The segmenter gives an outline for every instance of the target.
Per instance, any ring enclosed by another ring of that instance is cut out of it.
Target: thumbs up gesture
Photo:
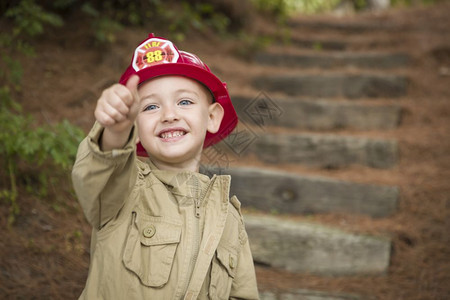
[[[137,89],[139,81],[139,77],[136,75],[132,75],[127,81],[125,86],[120,84],[115,84],[104,90],[97,102],[97,105],[94,114],[97,121],[100,124],[105,128],[100,142],[100,146],[103,151],[122,148],[127,142],[135,120],[139,111],[140,98]]]

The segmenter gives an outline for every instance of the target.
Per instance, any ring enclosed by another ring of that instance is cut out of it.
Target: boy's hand
[[[115,84],[104,90],[97,103],[94,115],[97,121],[104,127],[116,132],[131,129],[138,113],[139,97],[137,90],[137,86],[140,78],[136,75],[132,75],[128,80],[125,86],[119,84]]]
[[[116,84],[104,90],[98,101],[94,114],[96,119],[105,129],[101,142],[100,140],[101,148],[105,151],[117,148],[122,148],[128,140],[130,132],[139,111],[139,106],[140,98],[137,89],[139,78],[137,75],[132,75],[128,80],[125,86],[120,84]]]

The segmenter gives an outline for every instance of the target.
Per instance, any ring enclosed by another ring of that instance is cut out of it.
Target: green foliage
[[[24,163],[35,166],[42,167],[45,162],[47,167],[36,169],[36,174],[32,175],[38,179],[39,190],[36,192],[40,196],[46,196],[47,192],[48,178],[59,172],[58,169],[67,170],[71,167],[78,144],[84,135],[82,130],[72,125],[66,120],[60,123],[53,125],[36,126],[34,119],[30,116],[18,114],[13,111],[3,107],[0,111],[0,142],[3,146],[0,150],[0,155],[3,159],[3,162],[7,167],[9,179],[9,185],[0,191],[0,197],[10,204],[10,214],[8,222],[10,226],[19,212],[19,206],[17,202],[18,191],[17,184],[20,164]],[[27,181],[28,177],[23,179]]]
[[[101,14],[91,3],[87,2],[82,5],[81,9],[84,14],[92,18],[91,25],[92,30],[94,34],[96,41],[101,44],[108,43],[113,43],[116,39],[116,33],[120,31],[123,27],[118,21],[108,16]]]
[[[0,78],[4,80],[4,82],[9,82],[11,87],[15,90],[19,91],[21,87],[21,81],[23,73],[22,67],[19,61],[13,58],[5,53],[2,53],[1,60],[0,64],[2,68],[0,70]],[[0,96],[5,102],[10,102],[8,95],[10,90],[9,86],[2,86],[0,89]]]
[[[53,2],[51,8],[61,12],[74,12],[79,11],[88,18],[90,23],[95,40],[99,43],[111,43],[115,41],[117,33],[125,26],[150,26],[162,29],[168,29],[170,35],[177,40],[182,40],[190,30],[204,31],[211,30],[216,33],[224,34],[230,26],[230,18],[219,11],[212,1],[199,1],[195,0],[175,1],[145,0],[132,1],[124,0],[94,1],[58,0]]]
[[[430,5],[446,1],[449,1],[447,0],[391,0],[391,5],[394,6],[412,6],[419,3],[426,5]]]
[[[192,30],[200,32],[211,31],[218,34],[223,35],[229,30],[231,23],[230,17],[220,11],[215,1],[202,0],[166,1],[155,0],[147,1],[141,0],[137,1],[117,0],[111,1],[89,1],[83,4],[83,12],[96,18],[104,18],[104,23],[109,22],[108,28],[115,28],[117,33],[121,26],[151,26],[156,30],[168,30],[170,36],[176,40],[180,40],[184,39],[186,34]],[[101,26],[94,26],[96,31],[101,31]]]
[[[216,11],[213,5],[206,3],[196,3],[192,4],[184,0],[177,9],[169,9],[165,7],[160,7],[159,11],[162,13],[159,16],[163,24],[168,24],[169,32],[175,40],[183,40],[188,32],[193,29],[201,32],[205,32],[211,30],[216,33],[223,35],[226,33],[230,23],[230,19],[223,14]]]
[[[293,4],[292,6],[294,10],[299,11],[306,14],[315,14],[330,11],[334,9],[341,1],[342,0],[308,0],[304,1],[297,1],[299,2],[289,1]],[[360,0],[355,0],[358,1]],[[366,0],[361,0],[364,1]]]
[[[43,33],[45,25],[60,26],[63,24],[61,17],[57,15],[44,10],[32,0],[21,0],[17,5],[10,8],[4,13],[4,17],[12,20],[13,26],[11,32],[4,32],[0,34],[0,48],[2,52],[0,64],[0,79],[7,83],[7,86],[0,87],[2,96],[5,99],[5,89],[9,84],[15,91],[19,91],[23,72],[20,62],[12,57],[11,53],[16,52],[21,53],[27,56],[33,56],[34,52],[33,48],[26,39]]]
[[[365,9],[366,7],[367,9],[368,4],[367,0],[351,0],[353,7],[356,11],[360,11]]]
[[[14,19],[15,24],[13,32],[13,36],[18,36],[24,34],[31,36],[35,36],[44,33],[44,25],[48,24],[55,26],[61,26],[63,22],[60,16],[46,11],[32,0],[21,0],[18,5],[13,7],[6,11],[5,16],[6,17]]]
[[[253,4],[258,10],[262,12],[269,13],[277,17],[279,21],[284,21],[288,16],[292,10],[290,6],[290,1],[284,0],[252,0]]]
[[[256,35],[250,35],[244,32],[240,32],[238,36],[240,43],[239,47],[235,49],[235,54],[243,58],[248,59],[252,58],[252,54],[259,52],[273,42],[273,38],[268,36]]]
[[[20,164],[26,164],[41,167],[46,163],[46,168],[37,168],[34,177],[38,178],[39,184],[39,189],[37,193],[40,196],[46,196],[47,192],[48,178],[57,173],[59,169],[68,170],[72,165],[76,151],[78,145],[85,133],[65,120],[54,125],[49,125],[37,126],[36,122],[32,116],[21,114],[7,107],[6,102],[2,102],[2,106],[0,109],[0,142],[2,146],[0,149],[0,155],[3,159],[3,164],[7,166],[9,181],[9,185],[0,190],[0,197],[10,204],[10,214],[8,220],[9,226],[13,223],[16,215],[20,212],[19,206],[17,202],[18,192],[17,182]]]
[[[268,12],[275,16],[280,20],[283,21],[293,13],[314,14],[332,11],[334,9],[343,1],[341,0],[304,0],[300,1],[296,0],[251,0],[257,9],[263,12]],[[410,6],[418,4],[432,4],[449,0],[391,0],[391,6]],[[367,0],[349,0],[356,11],[361,11],[367,9],[369,4]]]
[[[299,12],[306,14],[311,14],[329,11],[335,7],[341,0],[304,0],[300,1],[294,0],[252,0],[255,6],[261,11],[265,12],[269,12],[274,15],[280,20],[283,21],[287,19],[291,14]]]
[[[187,25],[200,31],[203,31],[209,28],[216,32],[224,35],[230,22],[229,18],[222,14],[216,11],[213,5],[206,3],[199,3],[191,4],[187,2],[182,2],[183,14],[181,19],[184,21],[179,25]]]
[[[16,217],[20,212],[20,206],[18,202],[19,191],[18,182],[26,182],[27,188],[31,185],[30,180],[31,176],[20,177],[20,168],[25,165],[31,165],[41,167],[36,169],[33,176],[38,182],[38,195],[43,196],[47,195],[47,185],[52,176],[62,170],[68,170],[73,162],[77,147],[84,134],[82,130],[72,125],[66,120],[57,124],[39,126],[31,115],[24,114],[20,105],[16,100],[14,95],[21,90],[21,81],[23,74],[23,70],[20,59],[23,55],[31,56],[34,52],[30,42],[31,38],[44,32],[45,25],[61,26],[62,22],[61,18],[52,13],[46,11],[32,0],[22,0],[19,4],[6,11],[5,15],[13,21],[13,26],[10,31],[0,35],[0,49],[2,53],[0,63],[0,78],[2,83],[0,87],[0,145],[0,164],[7,172],[4,183],[0,185],[0,199],[9,205],[8,226],[12,225]]]
[[[106,17],[103,17],[99,19],[94,21],[92,27],[93,25],[96,40],[101,43],[111,43],[115,42],[116,38],[116,33],[122,29],[123,28],[121,24],[111,19]]]
[[[54,165],[67,169],[71,166],[79,142],[84,134],[81,129],[73,126],[66,120],[60,123],[53,125],[36,126],[36,122],[32,116],[15,113],[13,110],[4,107],[0,109],[0,126],[2,129],[0,133],[0,142],[3,146],[0,150],[0,155],[7,160],[13,160],[16,162],[19,160],[39,166],[50,159]]]

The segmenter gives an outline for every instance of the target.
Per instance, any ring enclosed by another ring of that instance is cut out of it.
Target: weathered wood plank
[[[411,28],[403,26],[382,22],[340,22],[315,21],[295,20],[291,20],[287,23],[291,28],[296,29],[318,30],[322,32],[327,30],[332,31],[340,32],[344,34],[365,34],[376,31],[387,31],[385,30],[394,31],[406,31]]]
[[[351,101],[341,102],[322,100],[306,100],[271,98],[266,93],[262,93],[254,98],[244,97],[237,95],[232,96],[233,104],[241,120],[247,121],[250,125],[275,126],[313,130],[348,129],[370,130],[389,129],[398,127],[401,122],[402,114],[402,109],[400,105],[391,104],[387,105],[371,105],[363,104]],[[279,116],[269,114],[272,106],[277,106],[281,111]],[[265,110],[259,106],[266,103],[267,110]]]
[[[386,238],[348,233],[340,230],[310,223],[286,220],[279,218],[264,216],[245,215],[244,218],[254,261],[274,267],[283,268],[292,272],[303,272],[334,276],[345,275],[380,274],[385,273],[389,265],[391,242]]]
[[[397,142],[393,140],[377,139],[373,139],[367,138],[326,134],[278,134],[266,133],[258,136],[253,143],[249,145],[248,153],[254,153],[260,159],[269,163],[288,163],[299,164],[321,168],[340,168],[352,165],[362,165],[374,168],[384,169],[393,167],[397,163],[398,149]]]
[[[253,85],[257,88],[266,91],[283,92],[289,95],[296,96],[327,97],[344,97],[352,99],[359,98],[378,98],[385,97],[394,98],[404,96],[407,90],[408,80],[405,76],[395,75],[348,74],[316,75],[305,75],[274,75],[257,77],[253,79]]]
[[[316,54],[300,54],[274,53],[261,52],[255,55],[255,62],[266,65],[284,66],[304,68],[330,68],[347,67],[351,66],[359,68],[380,69],[398,68],[407,66],[410,62],[410,58],[408,55],[401,53],[338,53]]]
[[[384,217],[388,216],[396,211],[399,194],[398,187],[355,183],[320,177],[303,176],[277,171],[245,167],[247,168],[232,168],[220,170],[210,170],[213,172],[232,175],[232,179],[230,195],[236,194],[245,207],[252,207],[267,212],[273,212],[295,214],[325,213],[334,212],[363,214],[375,217]]]
[[[326,39],[313,39],[297,38],[293,37],[290,39],[290,43],[295,46],[299,48],[303,48],[319,50],[330,50],[339,51],[344,50],[349,47],[349,42],[347,41],[340,40],[334,39],[336,40]]]
[[[268,291],[260,292],[260,300],[375,300],[376,298],[352,294],[336,292],[327,292],[311,290],[303,289],[293,289],[295,290],[281,291]]]

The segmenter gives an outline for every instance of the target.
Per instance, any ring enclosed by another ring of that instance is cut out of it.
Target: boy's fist
[[[136,75],[132,75],[127,81],[125,86],[120,84],[115,84],[104,90],[98,101],[94,114],[97,121],[104,127],[114,132],[129,131],[133,125],[139,110],[139,104],[140,100],[137,88],[139,81],[139,77]]]

